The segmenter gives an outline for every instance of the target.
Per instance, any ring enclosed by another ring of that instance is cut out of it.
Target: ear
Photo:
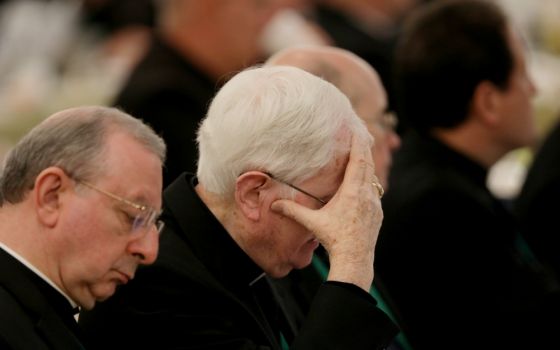
[[[494,125],[498,124],[501,116],[500,112],[502,99],[501,98],[501,90],[494,84],[488,81],[483,81],[477,85],[473,94],[471,109],[471,112],[476,116],[484,123]]]
[[[251,171],[243,174],[236,179],[235,199],[238,206],[247,218],[254,221],[258,221],[261,216],[261,211],[265,196],[266,191],[270,190],[272,180],[269,176],[262,172],[256,171]]]
[[[71,180],[62,169],[55,167],[50,167],[43,170],[37,177],[34,184],[33,195],[34,203],[39,220],[45,225],[49,227],[54,227],[58,220],[60,214],[61,204],[61,194],[69,188]]]

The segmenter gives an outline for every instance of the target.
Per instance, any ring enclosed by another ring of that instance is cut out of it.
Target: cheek
[[[118,261],[122,253],[110,249],[105,245],[91,244],[86,251],[85,249],[80,253],[78,252],[69,258],[68,274],[72,276],[74,281],[79,281],[90,284],[103,279],[104,277]]]
[[[519,125],[519,129],[525,129],[525,132],[528,132],[530,128],[536,124],[534,114],[534,106],[531,98],[527,96],[526,92],[520,89],[517,94],[511,96],[511,100],[509,112],[509,115],[515,115],[517,120],[516,119],[516,124]]]
[[[374,148],[372,152],[372,157],[376,167],[376,171],[385,164],[386,160],[386,158],[387,148],[379,142]]]
[[[73,275],[74,280],[80,279],[88,283],[92,283],[102,279],[111,269],[126,253],[127,242],[126,237],[117,235],[114,231],[103,229],[101,224],[92,223],[83,230],[75,231],[73,236],[69,242],[65,261],[68,268]]]
[[[114,230],[114,222],[110,220],[105,212],[96,213],[94,208],[89,208],[89,215],[83,215],[84,211],[73,213],[65,217],[60,230],[62,238],[61,251],[60,277],[64,287],[72,297],[85,306],[91,305],[94,299],[105,298],[114,291],[114,283],[110,283],[111,270],[116,266],[126,253],[127,244],[128,242],[126,236],[121,236]]]
[[[271,224],[276,228],[272,235],[272,246],[275,253],[275,263],[282,267],[282,270],[287,273],[294,268],[300,269],[306,266],[310,263],[314,249],[317,247],[317,243],[308,242],[314,237],[305,228],[296,222],[286,217],[279,217],[279,219]],[[299,200],[300,204],[310,207],[309,203],[302,203]]]
[[[289,259],[296,267],[300,268],[303,261],[309,260],[318,244],[309,233],[308,231],[300,227],[299,231],[294,231],[291,237],[290,244],[286,247],[286,251],[289,255]]]
[[[300,249],[309,235],[303,227],[291,219],[283,218],[276,227],[281,228],[273,233],[275,247],[282,257],[282,261],[291,260],[291,256],[297,255]]]
[[[376,174],[387,172],[387,168],[389,163],[389,159],[391,158],[391,152],[387,144],[386,139],[379,138],[374,147],[372,153],[373,151],[372,157],[376,167]]]
[[[116,270],[120,264],[122,266],[124,248],[117,250],[111,250],[100,245],[91,247],[91,253],[82,255],[76,264],[74,270],[69,272],[73,282],[70,286],[72,290],[71,294],[77,295],[83,300],[91,299],[91,301],[101,301],[106,299],[114,293],[117,285],[120,283],[119,278],[119,274]]]

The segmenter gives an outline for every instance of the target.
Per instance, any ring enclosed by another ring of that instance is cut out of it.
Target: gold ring
[[[384,189],[381,184],[375,181],[371,182],[371,184],[377,190],[380,200],[383,197],[384,193]]]

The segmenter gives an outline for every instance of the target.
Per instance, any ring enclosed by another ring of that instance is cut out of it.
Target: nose
[[[138,237],[131,241],[129,245],[129,252],[134,256],[139,258],[139,263],[145,265],[152,264],[156,260],[158,252],[159,246],[159,233],[154,225],[146,234],[141,237]]]
[[[529,85],[531,97],[534,97],[538,92],[538,88],[534,80],[533,79],[529,79]]]

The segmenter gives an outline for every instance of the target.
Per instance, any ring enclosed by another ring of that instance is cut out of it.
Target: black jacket
[[[485,186],[487,172],[483,167],[432,138],[410,131],[404,136],[401,149],[396,153],[390,177],[390,190],[383,199],[384,219],[376,249],[376,276],[381,277],[398,308],[408,331],[409,339],[415,349],[536,349],[535,344],[544,339],[546,326],[552,324],[545,318],[546,310],[553,310],[558,299],[553,279],[542,270],[538,261],[521,239],[512,216]]]
[[[71,305],[62,295],[24,265],[0,248],[0,349],[27,350],[72,350],[85,349],[79,339],[79,329],[73,317],[73,311]]]
[[[281,349],[282,337],[296,349],[383,349],[396,333],[396,328],[384,313],[376,307],[376,301],[359,287],[343,283],[325,283],[318,292],[302,327],[292,342],[293,333],[287,325],[290,315],[282,311],[283,303],[273,296],[264,277],[259,279],[263,272],[236,244],[199,198],[186,176],[181,176],[164,193],[164,217],[166,228],[162,234],[159,256],[154,265],[140,269],[135,279],[118,291],[114,297],[98,305],[92,312],[81,315],[80,322],[89,336],[100,342],[100,349],[118,348],[155,349]]]
[[[200,122],[206,114],[208,106],[218,87],[218,83],[197,69],[183,56],[170,47],[159,37],[155,36],[148,52],[135,68],[115,100],[114,105],[149,124],[165,140],[167,147],[167,157],[164,168],[164,187],[169,184],[184,171],[195,171],[198,154],[196,143],[196,132]]]
[[[394,52],[396,42],[400,29],[397,27],[391,29],[379,27],[378,30],[366,29],[360,25],[359,21],[326,4],[317,4],[314,14],[314,18],[323,30],[325,30],[333,40],[336,46],[350,51],[359,56],[366,61],[377,71],[385,89],[387,89],[389,108],[393,110],[394,104],[393,70]]]
[[[514,210],[520,223],[523,235],[535,251],[547,264],[553,268],[557,276],[560,276],[560,237],[558,219],[560,213],[558,202],[560,198],[560,122],[548,135],[539,149],[529,169],[519,197],[514,202]]]

